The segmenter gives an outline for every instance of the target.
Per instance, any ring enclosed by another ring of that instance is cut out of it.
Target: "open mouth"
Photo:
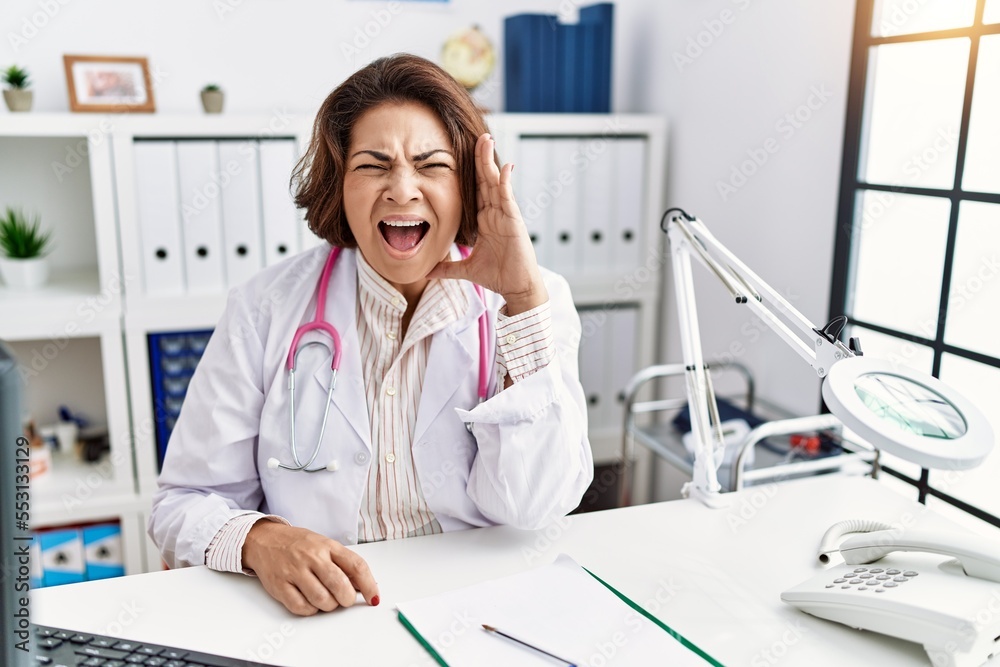
[[[380,232],[388,245],[399,252],[407,252],[417,247],[431,227],[427,221],[408,220],[406,221],[380,221],[378,226]]]

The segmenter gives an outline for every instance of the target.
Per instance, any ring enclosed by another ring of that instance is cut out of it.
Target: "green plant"
[[[29,74],[26,70],[15,65],[11,65],[0,73],[0,78],[12,89],[26,89],[30,86]]]
[[[28,217],[21,211],[7,207],[5,216],[0,217],[0,250],[6,257],[16,259],[25,259],[41,257],[49,245],[51,232],[42,232],[40,228],[40,217],[36,215]]]
[[[202,92],[221,92],[221,87],[216,84],[208,84],[203,87]]]

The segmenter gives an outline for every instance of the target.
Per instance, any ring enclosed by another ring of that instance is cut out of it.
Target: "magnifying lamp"
[[[685,496],[696,497],[712,508],[727,504],[716,476],[725,448],[716,400],[707,366],[702,355],[691,268],[691,256],[701,263],[725,286],[737,304],[747,306],[824,379],[822,395],[833,415],[846,427],[874,447],[926,468],[969,469],[981,464],[994,445],[993,429],[984,415],[961,394],[938,379],[918,371],[863,356],[859,339],[851,338],[847,347],[836,337],[847,318],[837,318],[821,329],[816,327],[714,237],[702,221],[675,207],[665,212],[660,225],[670,240],[687,389],[695,447],[692,481],[682,490]]]

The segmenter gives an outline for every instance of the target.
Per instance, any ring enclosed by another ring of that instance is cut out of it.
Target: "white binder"
[[[630,271],[645,262],[647,258],[640,241],[645,205],[645,191],[643,185],[646,172],[646,139],[625,137],[615,141],[616,153],[614,176],[614,209],[612,234],[614,249],[614,263],[618,271]]]
[[[215,293],[223,291],[226,285],[223,258],[221,203],[222,190],[217,147],[215,141],[185,140],[177,142],[180,208],[182,224],[187,288],[188,293]]]
[[[298,252],[300,247],[300,219],[292,198],[289,184],[292,172],[298,156],[294,139],[260,140],[259,150],[261,198],[264,234],[264,255],[265,265],[270,265],[287,258]]]
[[[583,138],[579,144],[580,155],[586,159],[584,170],[580,173],[581,207],[580,244],[582,248],[582,261],[581,270],[587,272],[614,272],[612,229],[614,170],[617,154],[614,139]]]
[[[593,431],[608,426],[609,407],[608,394],[608,369],[610,358],[608,343],[610,339],[608,334],[610,319],[609,310],[600,309],[580,309],[582,332],[579,353],[580,379],[587,400],[588,420],[589,430]]]
[[[179,208],[176,155],[175,144],[170,141],[135,141],[134,146],[135,174],[138,222],[145,294],[152,296],[182,294],[185,289],[180,213]]]
[[[521,213],[529,233],[532,238],[537,260],[540,265],[550,268],[550,256],[553,243],[551,224],[552,205],[551,196],[546,194],[542,184],[548,176],[548,171],[550,147],[547,139],[539,138],[524,138],[519,143],[519,154],[515,172],[516,180],[514,193]]]
[[[639,370],[636,355],[640,340],[638,336],[639,310],[636,306],[620,305],[610,315],[608,325],[610,332],[604,352],[610,362],[611,367],[607,393],[608,397],[607,403],[609,424],[618,425],[624,423],[624,391],[630,379]]]
[[[577,137],[565,138],[550,138],[551,152],[550,167],[545,175],[545,182],[543,186],[552,196],[552,216],[554,236],[552,247],[549,257],[550,268],[558,273],[568,275],[577,274],[583,226],[580,221],[580,186],[581,174],[573,160],[578,151],[579,141]]]
[[[259,149],[256,141],[229,141],[218,142],[220,167],[229,178],[229,183],[221,192],[225,268],[227,284],[231,287],[241,284],[247,280],[264,266],[263,253],[263,232],[260,203],[259,162]]]

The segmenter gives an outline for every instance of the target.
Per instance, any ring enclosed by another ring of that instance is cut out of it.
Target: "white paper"
[[[565,664],[482,629],[485,623],[583,667],[662,664],[677,667],[688,665],[703,667],[708,663],[644,616],[627,605],[568,556],[561,554],[554,563],[521,573],[426,598],[397,604],[397,608],[451,667],[488,666],[552,667]]]

